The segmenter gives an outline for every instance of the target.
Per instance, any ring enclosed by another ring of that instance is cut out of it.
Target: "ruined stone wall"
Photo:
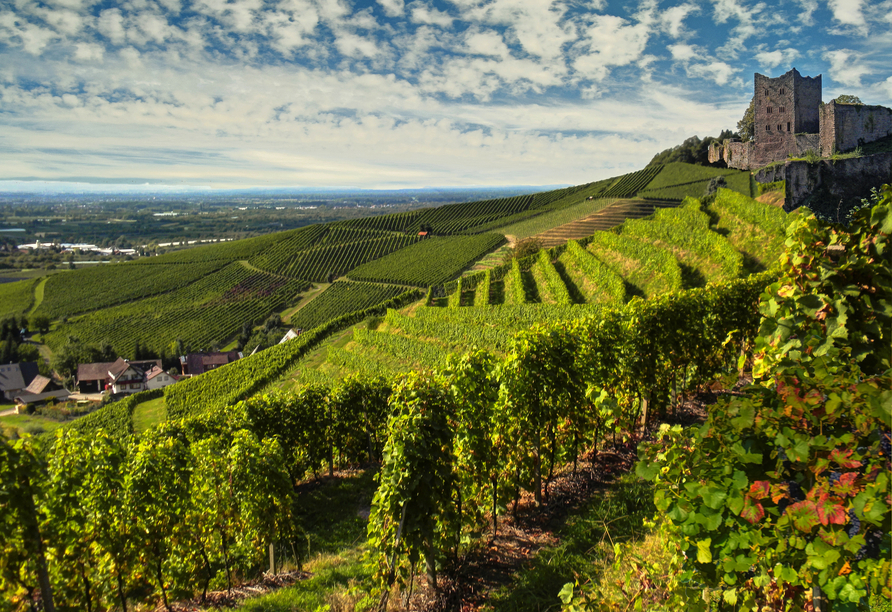
[[[785,164],[775,164],[761,169],[755,173],[754,178],[757,183],[770,183],[785,180],[786,176]]]
[[[859,146],[892,135],[892,109],[880,106],[839,104],[832,100],[821,109],[821,155],[827,157],[836,152],[845,152],[853,150]]]
[[[812,164],[804,161],[798,162],[787,162],[784,167],[784,176],[786,183],[784,209],[788,212],[801,206],[807,207],[819,215],[834,221],[843,221],[851,209],[859,205],[862,199],[868,196],[871,189],[892,181],[892,153],[883,153],[863,157],[833,161],[825,160]]]
[[[735,140],[726,139],[722,144],[715,142],[710,145],[708,151],[708,160],[711,164],[722,160],[731,168],[735,168],[744,170],[749,169],[749,159],[752,148],[752,142],[742,142]]]

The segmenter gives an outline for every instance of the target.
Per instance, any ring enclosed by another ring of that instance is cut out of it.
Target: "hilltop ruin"
[[[870,189],[892,181],[892,147],[879,142],[892,139],[892,109],[883,106],[856,104],[821,103],[822,77],[804,77],[794,68],[780,77],[772,78],[756,73],[754,77],[754,121],[753,140],[746,142],[731,138],[709,146],[709,163],[724,161],[728,167],[753,171],[756,181],[762,183],[784,181],[785,197],[784,209],[789,211],[804,205],[828,220],[843,221],[847,213],[869,194]],[[860,147],[879,150],[875,154],[839,156],[855,151]]]
[[[745,170],[756,170],[791,157],[803,157],[810,151],[826,159],[837,153],[843,153],[892,135],[892,109],[881,106],[831,103],[821,104],[822,76],[804,77],[794,68],[780,77],[772,78],[756,73],[754,77],[754,139],[746,143],[735,139],[727,139],[721,144],[715,143],[709,149],[709,161],[713,164],[723,159],[729,167]]]

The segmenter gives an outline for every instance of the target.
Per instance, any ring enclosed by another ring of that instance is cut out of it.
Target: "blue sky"
[[[825,101],[848,92],[871,104],[892,105],[892,0],[780,0],[639,0],[153,0],[0,0],[0,189],[28,185],[20,179],[97,181],[208,188],[352,186],[368,188],[582,183],[642,168],[653,155],[695,134],[704,137],[735,126],[752,95],[753,72],[776,76],[795,66],[805,76],[823,75]]]

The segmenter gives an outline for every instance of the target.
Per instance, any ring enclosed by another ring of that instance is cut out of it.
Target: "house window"
[[[768,114],[772,114],[772,107],[768,106],[770,107],[767,107],[767,112]]]

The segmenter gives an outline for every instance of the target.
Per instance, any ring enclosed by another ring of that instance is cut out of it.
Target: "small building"
[[[225,352],[214,352],[208,353],[204,352],[192,353],[184,356],[180,356],[180,360],[183,376],[196,376],[219,367],[243,358],[243,353],[234,350]]]
[[[39,373],[38,363],[34,362],[22,362],[24,363],[6,364],[0,365],[0,396],[6,400],[13,401],[16,395],[30,385],[30,384]]]
[[[161,360],[152,360],[130,361],[120,358],[113,362],[105,362],[86,364],[79,364],[77,374],[77,385],[80,393],[101,393],[107,390],[113,393],[133,394],[147,389],[146,382],[146,373],[156,367],[161,369]]]
[[[284,337],[280,340],[278,344],[282,344],[289,340],[296,338],[304,331],[301,327],[296,329],[292,329],[288,331]]]
[[[17,405],[17,409],[21,412],[21,408],[30,404],[43,403],[50,399],[64,401],[68,399],[70,393],[55,381],[49,378],[37,374],[26,389],[15,396],[15,401]]]
[[[176,376],[172,376],[157,366],[155,366],[145,374],[146,382],[146,389],[150,390],[162,388],[175,383],[180,379]]]

